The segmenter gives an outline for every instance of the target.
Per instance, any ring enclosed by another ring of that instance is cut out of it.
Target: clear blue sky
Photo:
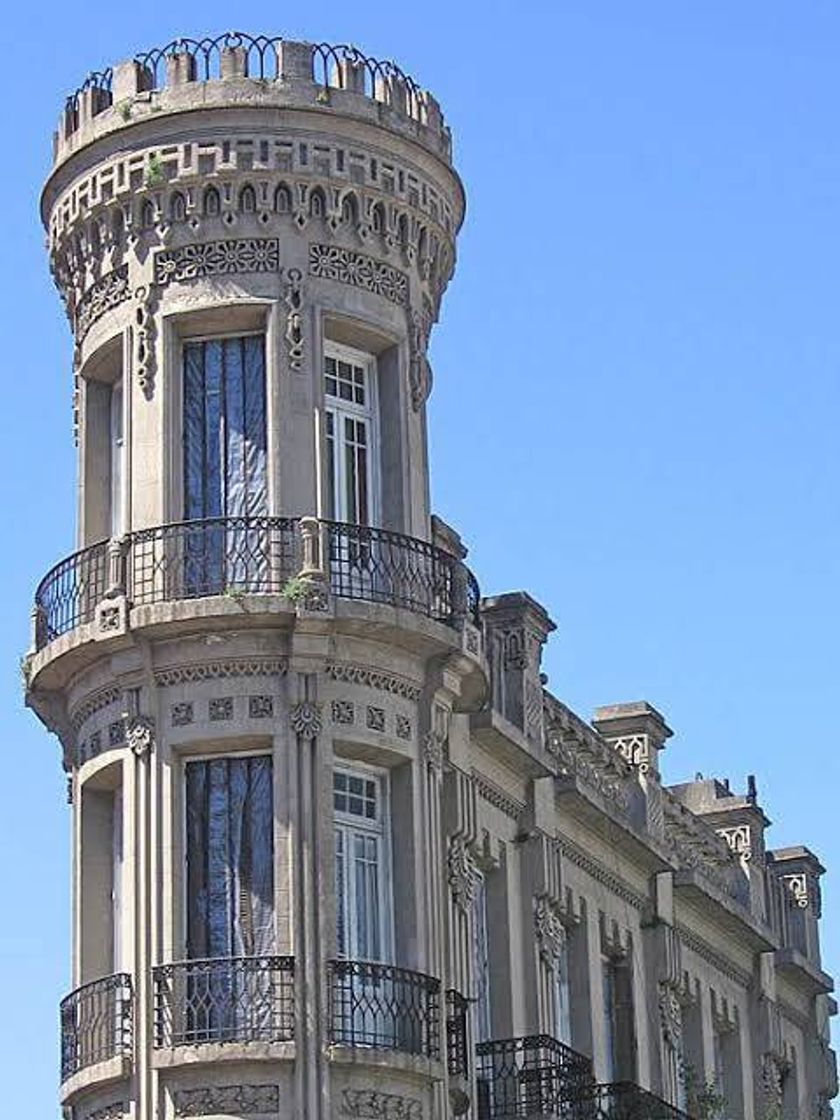
[[[527,588],[559,623],[546,657],[552,690],[586,716],[600,703],[646,698],[662,710],[676,732],[664,760],[667,781],[717,773],[740,785],[755,771],[775,847],[805,841],[834,870],[825,883],[825,959],[840,969],[840,863],[834,711],[838,681],[840,259],[839,6],[834,2],[619,0],[393,3],[282,5],[107,4],[94,0],[82,7],[14,5],[7,13],[2,111],[5,265],[0,274],[6,385],[0,445],[6,534],[0,686],[6,756],[2,844],[5,914],[0,935],[0,1041],[5,1115],[57,1116],[57,1004],[68,983],[68,817],[57,744],[21,706],[17,660],[27,645],[29,603],[36,580],[73,545],[74,486],[69,335],[47,269],[36,203],[62,98],[90,70],[171,38],[230,28],[356,43],[372,54],[394,57],[438,96],[454,132],[456,157],[470,197],[457,270],[432,347],[436,380],[429,413],[435,509],[463,533],[485,592]]]

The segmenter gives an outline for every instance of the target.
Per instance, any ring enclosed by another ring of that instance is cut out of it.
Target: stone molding
[[[278,272],[280,268],[280,244],[278,238],[249,237],[245,238],[189,243],[176,248],[159,250],[153,256],[154,283],[161,287],[173,282],[186,282],[207,277],[221,276],[239,273],[261,273]]]
[[[740,987],[746,990],[752,982],[752,977],[750,973],[740,968],[722,955],[700,936],[681,923],[675,925],[683,946],[693,952],[722,975]]]
[[[391,265],[361,252],[333,245],[314,243],[309,245],[309,273],[312,277],[336,281],[371,292],[401,306],[407,305],[409,291],[407,274]]]
[[[238,659],[173,666],[154,670],[155,683],[162,687],[241,677],[274,676],[282,677],[287,673],[288,661],[282,658],[271,658],[267,659]]]
[[[506,792],[475,768],[472,773],[477,796],[512,819],[517,821],[525,809],[525,804]]]
[[[334,681],[380,690],[413,702],[419,701],[422,691],[421,687],[409,679],[382,671],[349,663],[331,662],[325,666],[325,672],[328,678]]]
[[[620,899],[638,911],[643,912],[648,908],[649,900],[635,891],[615,874],[593,857],[586,853],[574,843],[566,838],[558,835],[557,844],[562,854],[568,861],[612,892]]]
[[[131,298],[131,291],[128,278],[128,264],[123,264],[109,272],[105,273],[90,286],[76,305],[74,316],[74,332],[77,345],[82,342],[93,324],[109,310]]]

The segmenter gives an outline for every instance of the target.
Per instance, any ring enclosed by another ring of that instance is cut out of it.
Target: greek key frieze
[[[244,273],[259,273],[278,272],[280,265],[279,238],[242,238],[190,244],[178,248],[156,252],[154,260],[154,283],[160,286],[208,277]]]
[[[311,275],[320,278],[338,281],[379,295],[401,306],[406,306],[408,299],[408,279],[404,272],[358,251],[321,244],[311,244],[309,248],[309,270]]]

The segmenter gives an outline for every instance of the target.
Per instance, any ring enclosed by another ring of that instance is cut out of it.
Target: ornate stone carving
[[[194,718],[194,708],[192,702],[185,701],[173,704],[171,708],[171,722],[173,727],[185,726],[191,724]]]
[[[765,1104],[765,1110],[764,1115],[769,1118],[781,1117],[783,1098],[783,1091],[784,1071],[780,1060],[777,1055],[768,1052],[762,1055],[761,1066],[761,1086]]]
[[[634,734],[611,740],[611,744],[626,760],[630,764],[638,768],[640,773],[647,774],[650,770],[650,747],[648,734]]]
[[[225,721],[233,719],[234,707],[233,697],[229,696],[223,697],[215,697],[210,699],[208,707],[209,721]]]
[[[75,313],[74,331],[77,345],[81,343],[92,325],[106,312],[129,299],[131,295],[128,280],[128,265],[122,265],[98,279],[84,294],[77,305]]]
[[[352,701],[336,699],[332,701],[331,710],[332,721],[337,724],[350,725],[354,724],[355,720],[355,709]]]
[[[97,712],[108,706],[117,702],[121,696],[120,690],[112,685],[90,695],[74,709],[70,716],[70,724],[73,730],[78,732],[85,721]]]
[[[368,705],[366,715],[366,725],[368,729],[380,732],[385,732],[385,712],[383,708]]]
[[[439,775],[442,773],[445,754],[445,739],[439,735],[436,731],[431,730],[424,736],[423,743],[423,747],[424,757],[428,765]]]
[[[129,1104],[125,1101],[117,1101],[84,1114],[84,1120],[122,1120],[129,1112]]]
[[[313,701],[305,700],[294,705],[291,710],[290,717],[290,724],[295,733],[305,738],[313,738],[320,734],[323,728],[321,705]]]
[[[144,396],[149,400],[154,396],[154,296],[153,289],[140,287],[134,293],[135,299],[134,360],[137,379]]]
[[[135,755],[142,757],[146,755],[153,749],[155,725],[152,717],[134,714],[124,715],[125,736],[127,744]]]
[[[462,834],[458,833],[450,839],[447,857],[448,881],[455,904],[464,911],[470,910],[474,903],[478,880],[478,871],[474,856],[466,839]]]
[[[400,305],[406,305],[408,297],[408,280],[405,273],[372,257],[353,250],[321,244],[311,244],[309,248],[309,270],[311,275],[319,278],[337,281],[372,292]]]
[[[155,681],[160,686],[174,686],[211,680],[263,676],[283,676],[287,670],[287,662],[283,659],[263,659],[233,660],[210,662],[159,669],[155,671]]]
[[[420,687],[405,678],[360,666],[343,663],[331,663],[326,666],[326,673],[332,680],[377,689],[415,702],[419,700],[421,693]]]
[[[342,1113],[347,1116],[367,1120],[422,1120],[423,1111],[421,1102],[394,1094],[370,1089],[348,1089],[342,1091]]]
[[[485,801],[514,820],[518,820],[525,808],[525,804],[513,797],[474,768],[472,775],[477,795]]]
[[[248,713],[249,717],[255,719],[272,718],[274,713],[274,704],[273,697],[269,695],[251,695],[248,699]]]
[[[669,982],[661,982],[659,986],[658,1005],[660,1021],[664,1038],[667,1044],[677,1053],[681,1052],[682,1042],[682,1012],[678,992],[675,986]]]
[[[287,309],[285,336],[289,368],[296,371],[302,368],[304,353],[303,312],[303,292],[302,273],[298,268],[288,270],[284,290],[284,299]]]
[[[797,871],[795,875],[782,875],[782,881],[791,897],[791,902],[801,909],[808,909],[811,901],[808,888],[808,876],[806,876],[804,871]]]
[[[403,714],[397,713],[395,717],[395,729],[397,737],[406,740],[410,740],[412,733],[412,727],[410,719]]]
[[[196,1117],[226,1113],[238,1115],[277,1114],[280,1106],[279,1087],[273,1084],[245,1085],[213,1086],[176,1090],[173,1095],[175,1117]]]
[[[430,322],[426,315],[412,308],[408,313],[410,358],[409,367],[409,383],[412,406],[415,411],[419,410],[430,394],[432,383],[432,374],[427,355],[428,338]]]
[[[121,720],[111,722],[108,726],[108,735],[109,747],[114,747],[122,745],[125,741],[125,728]]]
[[[279,238],[243,238],[188,244],[175,249],[158,251],[154,258],[154,282],[161,287],[173,282],[183,282],[207,277],[228,275],[238,273],[262,273],[278,271],[280,266]]]
[[[753,855],[751,830],[749,824],[740,824],[735,826],[716,829],[717,834],[723,838],[732,852],[746,862],[750,860]]]
[[[566,932],[562,921],[548,895],[542,894],[535,899],[534,920],[534,926],[537,944],[540,954],[551,966],[558,960],[566,944]]]

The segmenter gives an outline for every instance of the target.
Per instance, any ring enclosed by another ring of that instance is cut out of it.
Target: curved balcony
[[[598,1120],[692,1120],[686,1113],[632,1082],[620,1082],[598,1085],[594,1090]]]
[[[61,1053],[61,1079],[63,1083],[86,1068],[115,1060],[120,1063],[132,1060],[132,993],[131,978],[126,974],[120,973],[93,981],[77,989],[62,1000],[60,1007]]]
[[[466,617],[477,620],[479,589],[473,574],[454,555],[427,542],[383,529],[308,518],[230,517],[179,522],[135,531],[120,539],[99,542],[64,559],[47,574],[36,589],[34,609],[34,640],[36,651],[75,628],[93,622],[102,601],[124,597],[130,607],[215,596],[274,595],[316,603],[326,591],[338,598],[388,604],[457,628]]]
[[[394,1051],[425,1058],[440,1059],[440,981],[424,974],[386,964],[363,961],[336,960],[329,963],[329,1005],[330,1039],[334,1045]]]
[[[549,1035],[539,1035],[481,1042],[476,1045],[477,1120],[524,1120],[537,1117],[591,1120],[594,1082],[590,1060]]]
[[[294,958],[272,956],[201,959],[185,961],[156,966],[153,970],[154,1010],[154,1044],[159,1049],[215,1043],[270,1043],[291,1041],[294,1037]]]

